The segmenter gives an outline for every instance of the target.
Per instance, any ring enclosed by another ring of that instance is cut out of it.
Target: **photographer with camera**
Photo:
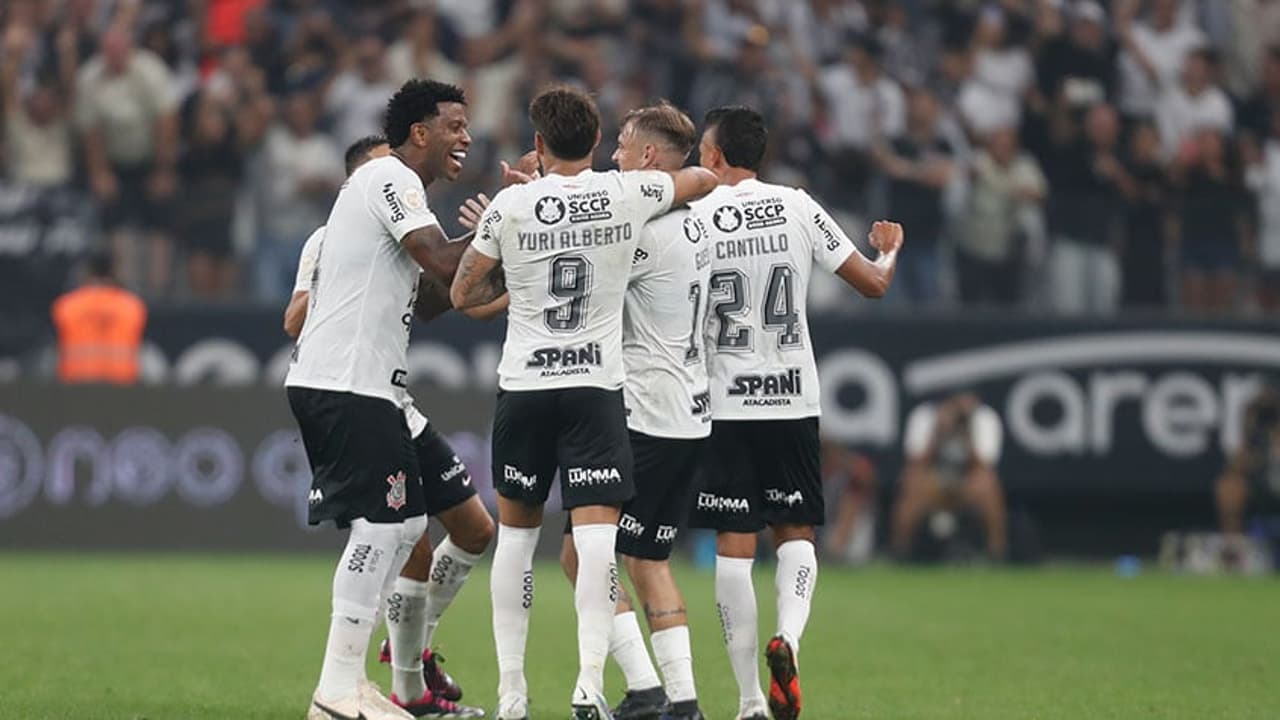
[[[906,461],[892,518],[892,544],[895,555],[900,558],[909,558],[912,541],[921,522],[939,511],[974,513],[985,533],[987,554],[994,560],[1003,560],[1008,549],[1007,514],[1003,490],[996,471],[1002,445],[1002,425],[997,413],[971,392],[961,392],[934,403],[924,403],[914,409],[908,418],[904,435]]]

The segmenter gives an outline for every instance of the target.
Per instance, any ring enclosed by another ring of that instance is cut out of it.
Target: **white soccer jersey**
[[[670,174],[655,171],[601,172],[586,170],[574,176],[551,175],[500,191],[482,217],[472,247],[484,255],[501,260],[510,297],[507,332],[499,368],[499,386],[506,390],[535,390],[572,387],[621,388],[624,374],[621,346],[623,300],[630,272],[630,266],[643,223],[669,209],[674,189]]]
[[[321,246],[325,235],[325,226],[321,226],[310,235],[304,245],[299,258],[299,266],[295,281],[293,292],[309,292]],[[410,430],[410,436],[415,438],[425,430],[429,423],[428,419],[417,409],[411,396],[405,391],[401,400],[403,412]]]
[[[701,438],[709,435],[711,416],[704,331],[710,263],[709,244],[706,231],[687,209],[678,209],[651,221],[642,229],[633,261],[631,278],[626,292],[623,317],[623,356],[626,375],[624,394],[629,428],[647,435],[670,438]]]
[[[331,211],[313,275],[307,316],[285,385],[346,392],[383,398],[400,405],[406,388],[407,348],[418,284],[419,267],[400,242],[409,232],[438,223],[430,210],[420,177],[397,158],[392,156],[365,162],[344,184]]]
[[[321,225],[306,240],[300,254],[298,268],[295,278],[294,293],[306,291],[310,291],[316,265],[325,232],[325,226]]]
[[[820,416],[818,377],[808,330],[805,300],[813,264],[834,272],[857,249],[826,212],[802,190],[764,183],[752,178],[732,186],[722,186],[692,206],[692,211],[710,235],[711,269],[707,326],[713,415],[716,420],[788,419]]]

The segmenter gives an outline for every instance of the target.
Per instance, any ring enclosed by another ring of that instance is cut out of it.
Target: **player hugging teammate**
[[[351,175],[304,265],[285,328],[301,334],[287,385],[315,476],[311,518],[353,528],[334,580],[334,611],[325,663],[308,718],[479,717],[483,711],[452,705],[459,692],[427,649],[431,630],[493,534],[492,522],[470,489],[465,469],[405,393],[406,307],[427,319],[452,307],[478,318],[509,311],[493,430],[492,467],[500,515],[491,581],[501,720],[528,720],[524,659],[533,595],[533,560],[545,503],[556,475],[572,523],[561,555],[575,591],[580,669],[570,702],[575,720],[700,720],[684,604],[667,562],[678,533],[687,522],[718,531],[717,603],[740,696],[739,719],[764,719],[766,702],[758,681],[756,604],[750,574],[757,532],[769,524],[777,545],[778,632],[766,650],[772,681],[767,705],[778,720],[797,718],[801,709],[796,660],[817,576],[813,529],[824,518],[818,463],[818,387],[803,301],[813,263],[836,273],[868,298],[881,296],[891,281],[903,230],[894,223],[875,223],[870,238],[880,257],[868,261],[807,193],[758,181],[767,138],[760,114],[741,107],[710,112],[700,146],[702,167],[682,168],[697,136],[691,119],[666,103],[635,110],[622,123],[614,173],[590,169],[600,137],[600,116],[589,96],[562,87],[542,93],[529,105],[538,169],[503,173],[515,186],[468,203],[463,221],[477,229],[472,243],[447,241],[426,204],[425,185],[456,176],[469,144],[461,92],[437,83],[411,80],[389,104],[387,130],[393,156],[369,161]],[[381,603],[389,623],[394,692],[389,702],[364,677],[362,660]],[[615,551],[622,554],[645,613],[665,688],[649,659],[630,600],[618,582]],[[629,692],[614,712],[604,699],[603,667],[610,653],[624,669]],[[422,513],[437,514],[450,532],[433,565]],[[372,139],[353,155],[380,152]]]

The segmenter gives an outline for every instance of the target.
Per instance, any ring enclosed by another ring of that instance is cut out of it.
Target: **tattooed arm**
[[[462,257],[452,284],[450,295],[453,306],[461,311],[495,301],[506,292],[505,279],[500,261],[485,255],[472,247],[468,247]]]

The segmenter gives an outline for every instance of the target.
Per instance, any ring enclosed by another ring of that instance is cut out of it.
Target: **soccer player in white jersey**
[[[801,190],[761,182],[756,175],[765,154],[767,134],[762,117],[753,110],[734,106],[709,112],[700,146],[701,164],[717,173],[720,187],[690,207],[708,233],[711,252],[710,303],[707,328],[713,421],[705,486],[697,494],[692,525],[717,530],[716,598],[730,658],[740,691],[740,718],[765,719],[765,701],[758,682],[757,610],[751,574],[758,530],[771,526],[778,560],[776,573],[777,633],[765,651],[772,680],[767,704],[775,720],[793,720],[802,710],[796,660],[817,577],[814,526],[824,523],[824,507],[820,471],[818,378],[807,323],[805,300],[813,265],[835,273],[866,297],[881,297],[890,285],[903,235],[899,224],[875,222],[870,238],[880,257],[868,261],[817,203]]]
[[[429,647],[438,623],[492,539],[495,525],[477,495],[467,469],[443,437],[417,409],[407,392],[403,409],[423,477],[423,494],[427,515],[436,517],[449,533],[433,554],[430,538],[425,534],[417,541],[399,573],[390,575],[381,593],[382,618],[387,622],[390,639],[383,644],[380,660],[393,666],[392,701],[419,717],[483,717],[483,710],[457,705],[462,689],[439,665],[444,660]],[[305,242],[300,257],[293,294],[284,314],[284,331],[296,340],[305,321],[317,259],[326,229],[322,225]],[[391,150],[384,135],[361,137],[345,151],[347,177],[366,161],[387,156]],[[447,309],[446,298],[428,299],[439,288],[438,283],[420,287],[416,314],[425,322]]]
[[[622,669],[628,684],[626,696],[614,712],[618,720],[701,720],[694,680],[685,601],[670,571],[669,559],[680,527],[685,527],[711,421],[703,330],[710,265],[706,233],[683,206],[648,222],[640,233],[624,302],[623,329],[624,395],[637,494],[622,507],[617,545],[648,622],[655,659],[665,678],[665,693],[649,658],[630,600],[621,587],[609,650]],[[621,125],[614,160],[622,171],[646,169],[673,170],[681,167],[698,139],[693,121],[676,107],[663,103],[628,112]],[[571,579],[576,576],[577,556],[572,537],[566,534],[560,562]]]
[[[470,143],[463,94],[457,87],[415,79],[405,84],[389,101],[384,125],[393,154],[366,162],[343,185],[331,211],[309,291],[309,306],[285,385],[314,474],[309,498],[309,523],[332,522],[351,531],[334,576],[330,630],[319,682],[308,711],[309,720],[362,717],[366,720],[413,717],[379,693],[364,676],[365,658],[383,586],[400,567],[425,530],[425,502],[418,461],[404,414],[408,335],[422,269],[429,280],[448,285],[466,243],[451,244],[428,207],[425,186],[437,178],[456,179]]]
[[[599,720],[611,717],[603,695],[603,674],[617,593],[615,546],[619,507],[633,496],[632,464],[623,403],[622,303],[641,227],[646,221],[712,189],[715,177],[704,169],[598,173],[591,170],[592,154],[600,139],[600,116],[589,96],[561,87],[537,95],[528,111],[544,177],[500,191],[485,212],[472,245],[464,255],[450,295],[457,309],[486,304],[510,290],[507,333],[499,366],[499,391],[494,421],[492,459],[499,506],[499,530],[491,578],[495,639],[500,674],[498,718],[512,720],[527,716],[527,686],[523,669],[532,591],[532,562],[545,504],[556,469],[560,469],[562,502],[571,513],[579,566],[576,588],[580,669],[571,702],[575,720]]]

